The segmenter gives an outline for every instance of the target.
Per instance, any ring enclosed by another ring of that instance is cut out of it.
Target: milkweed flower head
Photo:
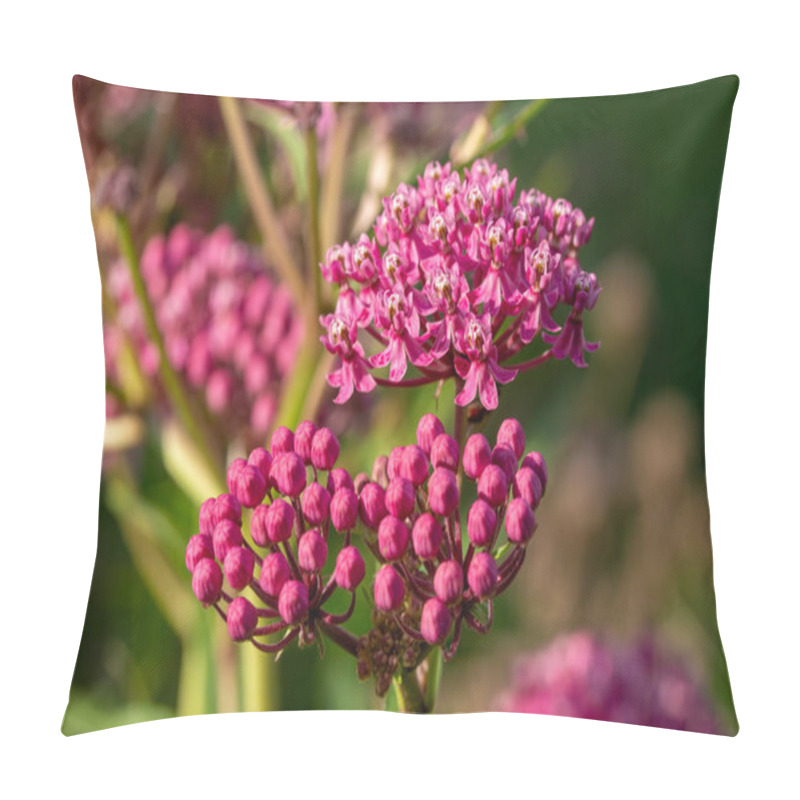
[[[720,724],[708,699],[685,665],[660,650],[651,635],[642,635],[627,645],[614,644],[589,632],[582,631],[561,636],[540,651],[519,657],[513,668],[511,685],[496,701],[497,710],[527,713],[547,714],[626,723],[707,733],[722,733]]]
[[[455,403],[464,407],[477,399],[488,410],[498,407],[498,384],[509,384],[521,369],[528,369],[550,358],[570,360],[578,366],[586,366],[585,352],[595,351],[599,344],[585,341],[582,315],[594,307],[601,289],[595,275],[582,269],[577,256],[590,237],[595,222],[565,199],[553,199],[533,188],[516,195],[516,179],[482,158],[461,174],[448,164],[429,163],[414,187],[403,183],[384,202],[371,234],[362,234],[356,243],[331,246],[320,266],[324,279],[339,289],[335,311],[319,319],[325,331],[320,341],[340,360],[327,379],[338,391],[335,402],[344,403],[356,392],[369,392],[377,385],[416,385],[456,376],[461,380]],[[514,359],[540,334],[550,347],[530,362]],[[403,381],[410,364],[422,374],[411,383]],[[562,306],[567,318],[559,325],[555,313]],[[388,366],[388,378],[376,374]],[[367,341],[375,352],[366,354]]]
[[[366,566],[359,548],[350,541],[358,520],[358,501],[349,472],[336,466],[340,445],[329,429],[303,422],[295,431],[279,427],[273,434],[269,449],[256,447],[246,459],[234,459],[227,470],[228,492],[206,500],[199,509],[199,530],[187,543],[185,559],[195,595],[204,606],[213,606],[226,623],[233,641],[249,641],[264,652],[278,652],[297,638],[303,645],[319,641],[322,634],[336,639],[355,652],[355,639],[338,627],[353,614],[356,591],[366,576]],[[338,589],[351,595],[347,610],[334,614],[325,607]],[[328,550],[339,549],[335,558]]]
[[[379,695],[388,690],[392,675],[399,665],[409,668],[426,648],[442,646],[446,661],[455,656],[464,626],[483,634],[491,629],[494,600],[510,586],[520,570],[536,526],[535,511],[543,492],[532,496],[533,504],[516,490],[515,477],[523,470],[533,471],[526,463],[545,464],[539,452],[525,453],[525,435],[516,419],[503,422],[494,449],[502,452],[502,467],[492,461],[492,447],[484,435],[477,433],[468,438],[463,455],[435,416],[426,414],[417,427],[417,444],[395,448],[360,490],[359,497],[365,543],[381,565],[373,579],[373,630],[361,640],[358,652],[358,672],[363,677],[373,675]],[[462,520],[460,505],[468,482],[473,483],[477,496]],[[456,449],[454,462],[437,466],[430,459],[439,449],[450,451],[453,444]],[[464,466],[465,486],[459,487],[456,475],[460,466]]]
[[[180,223],[166,236],[151,237],[141,255],[141,271],[171,365],[204,403],[227,436],[250,442],[264,436],[273,422],[283,384],[292,367],[303,336],[302,316],[295,312],[289,292],[269,275],[255,250],[235,238],[231,230],[223,225],[207,235]],[[148,336],[143,314],[136,298],[127,265],[120,262],[110,268],[107,285],[116,313],[107,328],[106,339],[107,368],[112,379],[118,371],[118,361],[125,338],[133,347],[144,374],[155,376],[159,366],[159,351]]]

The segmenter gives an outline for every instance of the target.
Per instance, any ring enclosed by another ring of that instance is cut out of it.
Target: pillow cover
[[[294,103],[159,93],[75,77],[74,92],[102,278],[107,401],[98,551],[84,632],[63,727],[66,735],[137,721],[214,711],[378,707],[414,713],[495,710],[558,714],[733,735],[738,729],[715,612],[702,433],[705,346],[711,255],[728,131],[738,78],[636,95],[526,102],[385,104]]]

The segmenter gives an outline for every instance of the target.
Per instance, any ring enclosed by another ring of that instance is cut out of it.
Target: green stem
[[[428,670],[426,678],[425,697],[425,706],[431,712],[434,710],[440,682],[441,678],[443,663],[443,652],[441,647],[435,647],[428,658]]]
[[[314,304],[316,312],[319,313],[321,306],[321,294],[322,290],[321,273],[319,266],[322,259],[319,209],[320,187],[318,165],[318,152],[316,130],[313,125],[309,125],[305,133],[308,163],[307,170],[310,238],[310,267],[312,275],[312,282],[314,289]]]
[[[196,444],[204,460],[215,475],[220,476],[224,485],[224,477],[221,472],[219,459],[215,455],[216,449],[212,443],[210,433],[198,417],[180,377],[174,369],[168,357],[165,346],[143,278],[129,223],[123,215],[117,215],[116,220],[119,245],[123,256],[128,264],[134,290],[142,310],[148,335],[158,350],[159,358],[159,375],[172,405],[190,437]]]
[[[404,713],[429,713],[432,709],[427,706],[418,682],[415,669],[401,669],[394,679],[394,687],[398,702],[399,709]]]

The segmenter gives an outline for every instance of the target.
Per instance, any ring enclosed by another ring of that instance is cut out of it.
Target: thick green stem
[[[203,458],[214,474],[219,477],[224,486],[224,478],[210,433],[193,408],[192,403],[180,377],[174,369],[168,357],[165,346],[143,278],[129,223],[123,215],[117,215],[117,233],[121,252],[128,265],[135,293],[143,314],[148,336],[158,350],[159,358],[159,375],[172,405],[190,437],[196,444]]]
[[[404,713],[430,713],[433,709],[428,707],[419,685],[415,669],[401,669],[395,677],[394,684],[399,709]]]

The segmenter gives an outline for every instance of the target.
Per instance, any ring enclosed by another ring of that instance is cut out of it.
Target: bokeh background
[[[373,221],[382,195],[416,176],[431,159],[458,161],[475,136],[502,130],[522,113],[526,121],[491,158],[518,178],[518,189],[534,186],[554,197],[565,197],[597,220],[591,242],[581,251],[583,267],[596,273],[604,290],[586,325],[588,338],[603,341],[585,371],[560,362],[521,376],[501,392],[502,413],[522,420],[530,445],[546,455],[551,477],[538,513],[539,527],[521,576],[496,605],[495,627],[488,638],[468,633],[443,676],[437,710],[448,712],[492,709],[511,685],[515,663],[567,631],[589,630],[622,647],[649,633],[666,659],[678,659],[707,696],[722,732],[735,733],[737,725],[716,619],[703,454],[703,396],[709,277],[717,207],[736,78],[723,78],[687,87],[637,95],[548,101],[526,116],[527,103],[417,104],[306,106],[242,102],[258,161],[297,261],[308,265],[302,131],[311,115],[319,133],[323,197],[338,208],[323,220],[323,245],[356,238]],[[182,558],[208,480],[186,469],[192,446],[160,395],[129,363],[124,387],[109,385],[110,409],[100,497],[98,555],[64,731],[72,733],[179,714],[261,708],[383,708],[370,683],[358,683],[352,660],[331,647],[322,662],[315,650],[288,649],[275,665],[261,654],[230,645],[218,620],[195,602]],[[124,204],[138,247],[181,222],[209,232],[223,222],[253,246],[262,240],[237,168],[218,98],[146,92],[75,78],[76,109],[92,195],[107,328],[115,323],[106,279],[120,255],[109,205]],[[378,391],[356,408],[333,419],[342,441],[342,463],[358,472],[395,445],[412,441],[418,416],[436,408],[431,389],[411,392]],[[496,413],[482,424],[490,439],[501,419]],[[358,634],[369,627],[363,610],[351,626]],[[438,411],[447,419],[449,398],[443,394]]]

